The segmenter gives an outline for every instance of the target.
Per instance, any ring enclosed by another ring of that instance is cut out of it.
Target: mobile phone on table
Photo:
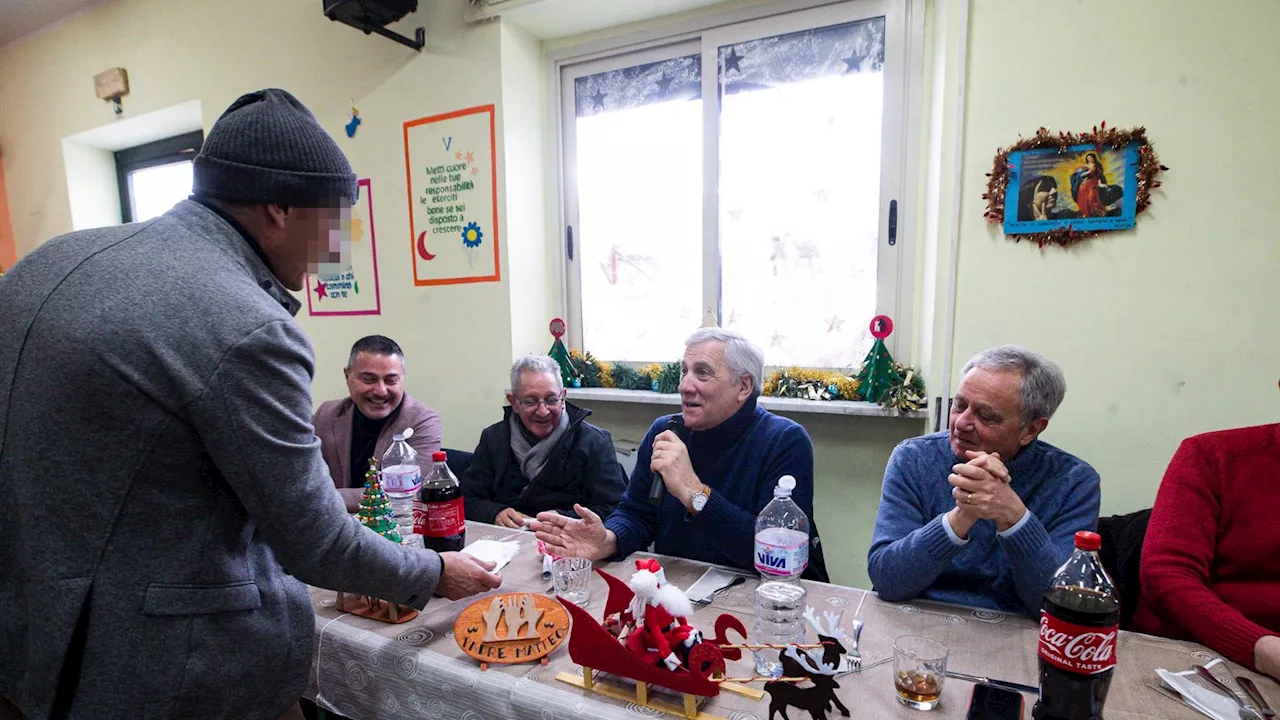
[[[966,720],[1021,720],[1024,709],[1024,700],[1022,694],[1014,691],[983,684],[978,684],[974,686]]]

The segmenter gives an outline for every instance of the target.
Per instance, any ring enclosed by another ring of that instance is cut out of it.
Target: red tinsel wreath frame
[[[1011,166],[1009,156],[1012,152],[1038,149],[1055,148],[1062,154],[1071,146],[1092,145],[1100,151],[1107,145],[1117,150],[1133,142],[1138,143],[1139,163],[1137,171],[1136,213],[1141,214],[1150,204],[1150,192],[1163,184],[1155,178],[1169,167],[1160,164],[1157,154],[1145,134],[1145,128],[1140,127],[1124,130],[1108,128],[1104,122],[1087,132],[1079,134],[1060,132],[1056,134],[1041,126],[1032,138],[1021,138],[1009,147],[997,149],[992,172],[988,173],[988,190],[982,197],[988,202],[984,216],[989,223],[998,224],[1004,220],[1006,192]],[[1027,240],[1035,242],[1042,249],[1047,243],[1064,247],[1107,231],[1074,230],[1070,226],[1045,232],[1008,236],[1016,241]]]

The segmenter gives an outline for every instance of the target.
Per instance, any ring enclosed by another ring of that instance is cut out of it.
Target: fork
[[[746,577],[742,576],[737,576],[728,584],[716,590],[709,596],[703,599],[691,603],[695,609],[701,609],[706,607],[711,604],[715,597],[720,595],[732,588],[742,584],[746,581]]]

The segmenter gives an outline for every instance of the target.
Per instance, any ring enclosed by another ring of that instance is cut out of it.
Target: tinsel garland
[[[1150,204],[1150,192],[1163,184],[1155,178],[1169,167],[1161,164],[1155,151],[1146,136],[1144,126],[1123,130],[1107,127],[1104,122],[1089,131],[1081,134],[1060,132],[1055,135],[1043,126],[1030,138],[1020,138],[1008,148],[997,148],[992,172],[988,173],[988,190],[982,197],[987,201],[987,209],[984,215],[989,223],[998,224],[1004,221],[1006,193],[1010,171],[1009,154],[1019,151],[1055,148],[1064,154],[1071,146],[1090,145],[1101,151],[1105,145],[1117,150],[1133,142],[1138,143],[1139,164],[1137,170],[1136,213],[1142,213]],[[1033,241],[1041,248],[1048,244],[1066,246],[1097,235],[1104,231],[1075,230],[1070,226],[1038,233],[1010,235],[1016,242],[1025,239]]]
[[[654,390],[668,394],[678,392],[680,363],[652,363],[637,367],[620,362],[612,363],[596,360],[590,352],[569,350],[576,372],[574,386],[587,388],[600,387],[630,390]],[[769,397],[787,397],[821,401],[839,400],[864,401],[859,382],[855,376],[841,371],[794,367],[771,371],[763,382],[763,395]],[[899,378],[885,392],[878,403],[883,407],[896,412],[918,410],[925,406],[925,385],[918,369],[894,363]]]
[[[879,404],[883,407],[898,413],[922,409],[927,402],[925,384],[917,368],[895,363],[895,369],[901,380],[892,382],[881,398]]]
[[[774,397],[789,397],[813,400],[858,400],[859,383],[857,379],[841,372],[795,367],[771,371],[763,384],[763,395]]]

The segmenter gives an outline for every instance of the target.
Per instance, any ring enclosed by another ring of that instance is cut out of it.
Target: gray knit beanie
[[[247,204],[271,204],[302,207],[328,207],[337,205],[341,199],[354,204],[357,191],[357,179],[344,153],[307,108],[288,92],[280,89],[265,89],[244,95],[231,104],[210,130],[194,163],[193,192],[194,196]]]

